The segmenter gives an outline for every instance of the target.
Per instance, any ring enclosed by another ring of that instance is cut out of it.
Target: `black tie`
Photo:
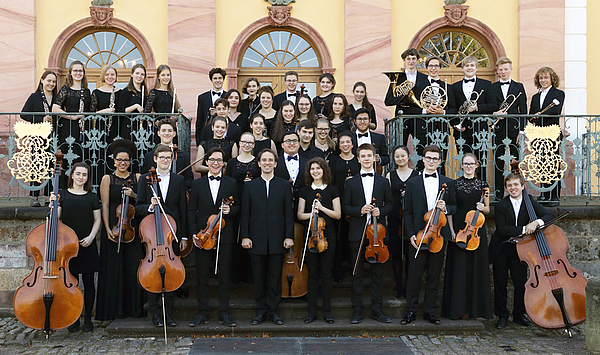
[[[213,96],[216,95],[220,97],[221,97],[222,93],[223,92],[214,92],[213,90],[212,94]]]
[[[287,158],[287,161],[294,160],[298,161],[298,156],[296,155],[292,156],[288,156]]]
[[[297,97],[298,95],[298,93],[296,92],[294,93],[289,94],[291,93],[286,94],[288,95],[288,97],[291,96]]]
[[[502,82],[500,83],[501,87],[503,85],[509,85],[510,83],[510,81],[506,81],[508,82]]]
[[[363,173],[362,172],[361,177],[364,177],[368,176],[372,177],[375,175],[372,173]]]
[[[471,78],[473,79],[463,79],[463,82],[466,83],[471,82],[475,82],[475,78]]]
[[[425,178],[426,178],[430,177],[435,178],[437,177],[436,173],[428,174],[426,173],[424,174]]]
[[[358,137],[359,139],[364,137],[368,137],[370,135],[367,133],[363,133],[365,134],[358,133]]]
[[[221,180],[221,176],[216,176],[216,177],[211,175],[210,177],[209,175],[209,179],[212,181],[215,180],[219,181]]]

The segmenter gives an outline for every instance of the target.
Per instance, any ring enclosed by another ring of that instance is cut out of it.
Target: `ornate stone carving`
[[[268,6],[267,8],[268,10],[269,24],[276,27],[283,27],[287,26],[291,15],[291,11],[292,7],[290,6]]]
[[[51,139],[48,138],[52,131],[52,126],[49,122],[44,122],[37,124],[32,124],[28,122],[17,122],[13,128],[17,136],[16,142],[18,150],[8,162],[7,165],[10,170],[12,176],[25,182],[36,182],[40,183],[52,177],[52,167],[54,160],[54,155],[48,152]]]
[[[528,125],[525,129],[525,134],[527,138],[527,147],[531,154],[527,155],[519,165],[522,173],[526,180],[531,180],[535,183],[552,183],[562,179],[567,168],[567,164],[561,156],[555,153],[560,145],[559,138],[561,131],[560,126],[554,125],[543,127]]]
[[[456,27],[460,27],[464,25],[465,20],[467,16],[467,12],[469,7],[468,5],[445,5],[444,7],[445,11],[445,15],[448,26]]]
[[[445,4],[448,5],[460,5],[464,4],[467,0],[445,0]]]
[[[114,9],[109,7],[94,6],[90,6],[90,15],[95,27],[102,27],[104,28],[112,26],[113,12]]]
[[[267,1],[272,5],[275,6],[287,6],[291,3],[295,3],[297,1],[295,0],[264,0]]]

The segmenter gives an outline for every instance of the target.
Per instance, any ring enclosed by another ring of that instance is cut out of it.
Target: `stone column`
[[[596,277],[589,280],[586,289],[586,320],[585,324],[586,334],[585,336],[586,340],[586,349],[590,351],[600,352],[600,278]]]

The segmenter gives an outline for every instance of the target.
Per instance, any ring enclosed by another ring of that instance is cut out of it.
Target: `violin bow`
[[[121,220],[119,223],[119,235],[117,245],[117,254],[121,253],[120,252],[120,248],[122,237],[122,231],[123,225],[122,220],[126,206],[125,205],[125,197],[126,195],[123,189],[122,191],[121,210],[120,218]]]
[[[300,272],[302,272],[306,253],[307,246],[309,241],[309,235],[311,232],[313,218],[314,214],[314,210],[316,202],[316,199],[314,199],[312,204],[311,213],[307,230],[304,247],[303,250],[302,259],[300,267]]]
[[[201,160],[207,155],[205,154],[198,158],[193,162],[189,165],[177,173],[179,175],[181,174],[188,169],[197,163]]]
[[[221,233],[222,229],[223,213],[224,201],[222,201],[220,210],[219,215],[219,226],[217,242],[216,260],[215,265],[215,269],[214,274],[217,275],[219,258],[220,245],[221,237]]]
[[[534,234],[536,231],[541,230],[549,226],[554,224],[558,221],[569,215],[572,211],[569,210],[554,218],[546,223],[545,222],[543,226],[538,226],[532,234]],[[517,235],[519,236],[512,237],[504,241],[503,243],[516,243],[522,238],[530,234],[521,233],[523,234]]]
[[[432,213],[428,221],[424,230],[424,234],[417,248],[414,259],[415,258],[416,259],[421,248],[422,243],[425,235],[431,223],[433,217],[433,213]],[[440,199],[441,194],[443,190],[441,189],[440,189],[436,198],[435,205],[434,209],[437,208],[437,204]]]
[[[153,186],[152,185],[148,185],[150,188],[152,192],[154,197],[157,198],[158,202],[158,205],[161,210],[161,212],[165,215],[165,219],[173,236],[175,239],[175,241],[179,242],[179,241],[174,230],[167,217],[166,218],[167,215],[163,207],[159,197],[156,192]]]
[[[364,242],[366,231],[368,225],[370,220],[371,213],[370,210],[367,214],[367,216],[364,228],[362,234],[361,242],[358,251],[353,271],[353,277],[356,273],[358,264],[361,254]]]

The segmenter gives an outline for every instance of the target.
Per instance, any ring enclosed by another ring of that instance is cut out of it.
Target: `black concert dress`
[[[144,109],[144,113],[164,113],[168,114],[173,113],[173,97],[168,91],[164,90],[152,89],[149,93],[145,103]],[[155,117],[154,123],[161,119],[171,117],[171,115],[160,115]],[[156,144],[160,143],[160,138],[157,134],[158,129],[154,129],[155,133],[154,140]],[[177,144],[177,135],[173,141]]]
[[[339,123],[334,123],[330,122],[331,127],[330,134],[331,137],[335,137],[339,136],[339,134],[346,131],[350,131],[350,125],[348,120],[346,120]]]
[[[314,110],[316,114],[322,114],[326,117],[328,117],[330,112],[331,103],[333,98],[334,93],[333,92],[324,97],[318,96],[317,96],[313,98],[313,104]]]
[[[265,138],[267,139],[259,140],[255,141],[255,144],[253,150],[253,155],[258,158],[258,153],[265,149],[271,149],[271,144],[272,140],[269,138]]]

